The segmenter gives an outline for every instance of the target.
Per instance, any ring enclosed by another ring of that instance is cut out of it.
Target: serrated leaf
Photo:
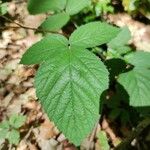
[[[131,38],[131,34],[127,26],[126,26],[124,27],[123,27],[116,37],[110,41],[107,45],[108,45],[107,58],[122,58],[122,55],[127,53],[131,51],[132,50],[129,46],[125,45],[129,43],[128,42]]]
[[[145,106],[150,106],[150,93],[149,95],[150,87],[150,70],[144,68],[136,67],[134,69],[126,73],[121,74],[119,77],[118,81],[125,89],[128,92],[129,96],[129,104],[132,106],[140,107]]]
[[[93,22],[83,25],[79,27],[72,33],[70,38],[69,41],[72,46],[77,47],[88,48],[93,47],[107,43],[112,39],[117,36],[118,32],[119,34],[120,29],[112,26],[106,23],[102,23],[98,21],[97,22]]]
[[[64,25],[66,25],[70,18],[70,17],[67,13],[63,12],[62,13],[56,14],[48,17],[48,19],[47,19],[42,23],[41,28],[45,29],[46,30],[53,31],[57,31],[61,29]]]
[[[11,116],[9,120],[9,124],[13,127],[15,128],[19,128],[25,123],[26,117],[21,115],[15,114]]]
[[[108,45],[110,47],[113,49],[117,49],[118,47],[122,47],[126,44],[127,44],[130,39],[131,39],[131,35],[130,31],[126,25],[125,27],[123,27],[116,37],[109,42]]]
[[[140,51],[136,51],[138,52],[134,52],[129,54],[125,56],[125,60],[129,63],[130,63],[135,66],[138,67],[150,68],[150,53],[148,52]]]
[[[7,12],[7,3],[4,3],[0,4],[0,15],[5,15]]]
[[[3,129],[9,129],[9,123],[6,119],[6,121],[4,121],[1,123],[0,124],[0,128]]]
[[[8,131],[7,129],[0,129],[0,140],[5,139],[7,137]]]
[[[66,12],[71,15],[77,14],[79,12],[84,8],[90,5],[91,4],[91,0],[81,0],[77,2],[76,0],[68,0],[67,3],[66,8]]]
[[[46,12],[51,10],[52,11],[59,11],[64,9],[66,5],[66,1],[68,0],[29,0],[28,3],[28,9],[31,15],[32,14],[37,14]]]
[[[20,63],[25,64],[37,64],[42,62],[54,56],[56,51],[58,52],[58,54],[62,52],[68,45],[68,41],[64,36],[55,34],[51,34],[53,35],[49,35],[43,38],[42,40],[31,46],[23,56]]]
[[[20,134],[16,129],[15,131],[14,129],[10,131],[7,137],[8,140],[10,144],[15,144],[16,146],[19,142],[20,138]]]
[[[43,63],[40,67],[35,78],[36,93],[40,100],[43,107],[45,111],[48,115],[50,119],[54,122],[60,131],[62,131],[65,136],[72,142],[76,145],[79,145],[84,138],[88,135],[94,126],[99,117],[99,101],[100,95],[108,86],[108,72],[106,68],[100,60],[95,55],[88,51],[83,49],[77,48],[78,49],[70,48],[66,48],[66,50],[62,51],[61,55],[58,55],[58,52],[56,50],[55,55],[49,57],[49,60]]]

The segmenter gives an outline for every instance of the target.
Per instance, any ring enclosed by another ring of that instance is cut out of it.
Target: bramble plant
[[[3,121],[0,125],[0,140],[4,140],[6,139],[8,140],[10,144],[15,144],[16,146],[19,142],[20,138],[20,134],[18,130],[25,122],[26,118],[25,116],[21,115],[13,114],[15,115],[13,115],[8,119],[10,120],[7,120]]]
[[[71,16],[76,14],[78,13],[84,8],[90,5],[91,4],[91,0],[80,0],[80,3],[78,3],[74,0],[43,0],[45,1],[38,0],[38,3],[37,0],[29,0],[28,5],[28,9],[31,14],[37,14],[50,11],[53,11],[53,15],[51,15],[41,24],[40,28],[51,31],[57,31],[63,27],[63,26],[67,24],[67,23],[70,19]]]
[[[150,106],[150,97],[149,93],[150,89],[150,53],[141,51],[135,52],[127,45],[131,37],[130,30],[126,27],[121,28],[115,27],[104,22],[96,21],[85,24],[79,27],[72,33],[68,39],[64,36],[59,34],[50,34],[44,37],[42,40],[31,46],[23,56],[21,60],[22,64],[30,65],[35,64],[40,64],[40,66],[35,77],[35,83],[36,93],[43,108],[49,117],[70,141],[76,145],[80,145],[83,140],[92,130],[99,119],[102,106],[100,99],[100,97],[105,90],[109,89],[109,84],[115,81],[116,85],[122,85],[129,95],[129,106],[138,107]],[[71,15],[80,11],[76,8],[80,8],[86,7],[85,0],[81,0],[80,7],[77,7],[78,3],[74,0],[62,1],[63,0],[48,1],[50,0],[40,1],[35,3],[35,0],[29,0],[28,7],[29,11],[33,14],[45,12],[49,10],[52,10],[56,12],[61,12],[62,10]],[[52,21],[45,26],[44,29],[50,25],[51,27],[59,24],[59,28],[62,27],[56,17],[54,22]],[[124,67],[118,68],[119,64],[113,63],[109,63],[110,60],[115,60],[118,59],[124,63]],[[107,49],[103,50],[101,45],[106,45]],[[125,114],[123,110],[121,110],[122,114]]]

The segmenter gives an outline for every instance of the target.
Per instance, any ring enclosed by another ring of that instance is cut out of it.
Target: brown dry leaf
[[[27,148],[28,146],[26,141],[25,140],[21,140],[19,144],[18,145],[16,150],[27,150]]]
[[[26,108],[30,110],[36,110],[38,105],[39,104],[35,101],[31,100],[32,101],[28,101],[24,106],[24,108]]]
[[[2,100],[1,105],[1,107],[3,107],[7,108],[9,104],[14,96],[14,94],[15,93],[11,92]]]
[[[2,49],[3,47],[3,49],[7,48],[8,44],[12,42],[11,37],[11,36],[13,33],[13,31],[11,30],[4,30],[2,33],[2,39],[0,39],[0,49]]]
[[[65,150],[77,150],[77,148],[76,147],[72,145],[73,146],[69,146],[65,148],[63,149]]]
[[[21,111],[22,102],[23,101],[14,99],[11,101],[13,101],[7,108],[7,116],[10,116],[14,114],[18,114],[22,112]]]
[[[36,145],[29,142],[28,145],[29,150],[37,150],[39,149],[35,146]]]
[[[26,16],[26,18],[24,20],[24,25],[28,27],[37,28],[41,25],[42,22],[46,19],[46,15],[45,14],[42,14],[38,15],[34,16],[36,15],[30,15]]]
[[[4,69],[0,69],[0,81],[5,81],[11,73],[11,70]]]
[[[48,120],[50,119],[46,118],[44,122],[40,125],[39,130],[40,134],[39,132],[39,136],[41,136],[41,138],[46,139],[44,140],[52,138],[58,134],[58,132],[57,134],[53,123]]]
[[[11,84],[15,86],[16,85],[20,85],[21,81],[19,77],[14,75],[10,76],[11,77],[7,80],[7,84]]]
[[[41,150],[48,150],[48,149],[52,150],[56,150],[56,147],[58,143],[56,140],[52,139],[48,140],[44,139],[40,136],[39,137],[40,132],[39,134],[39,129],[38,128],[34,128],[33,131],[34,134],[39,147],[40,147]]]
[[[23,85],[23,87],[30,88],[33,87],[33,82],[34,82],[34,79],[33,78],[29,78],[27,81],[24,81],[22,84]],[[35,98],[35,99],[37,99]],[[34,92],[35,93],[35,92]],[[35,94],[34,94],[35,95]]]
[[[39,145],[41,149],[42,150],[56,150],[56,149],[58,142],[56,140],[52,139],[48,140],[44,140],[42,139],[39,143]]]
[[[16,12],[16,6],[15,2],[10,2],[12,3],[8,3],[8,12],[10,15],[14,17],[16,14],[15,10]]]
[[[5,49],[0,49],[0,60],[7,55],[7,53]]]

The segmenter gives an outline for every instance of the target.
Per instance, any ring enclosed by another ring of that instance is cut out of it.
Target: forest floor
[[[21,137],[19,144],[15,148],[11,147],[8,143],[1,140],[0,143],[0,149],[5,144],[6,149],[29,150],[39,150],[37,149],[46,150],[74,150],[77,148],[73,145],[69,144],[67,140],[62,133],[60,133],[53,123],[48,118],[44,112],[42,111],[41,106],[37,100],[34,87],[33,86],[34,76],[38,67],[38,65],[26,66],[19,64],[21,58],[24,52],[34,43],[38,41],[42,38],[42,34],[37,33],[33,30],[23,28],[18,26],[17,24],[1,18],[4,26],[0,27],[1,31],[0,46],[0,122],[10,117],[13,113],[26,115],[27,118],[25,124],[19,129]],[[150,51],[150,26],[138,21],[132,19],[129,15],[124,13],[125,14],[116,14],[107,16],[107,21],[117,25],[121,27],[127,24],[132,34],[132,38],[131,43],[133,43],[136,48],[141,50]],[[20,2],[13,1],[9,3],[8,15],[15,21],[28,27],[37,28],[44,19],[46,15],[37,15],[35,16],[29,15],[26,9],[26,2]],[[93,132],[81,145],[81,149],[93,149],[94,146],[96,150],[100,150],[100,145],[98,141],[95,137],[97,132],[101,129],[105,131],[114,147],[120,144],[121,138],[117,136],[109,124],[109,120],[103,117],[101,123],[102,124],[98,124]],[[126,131],[126,128],[122,128],[122,130]]]

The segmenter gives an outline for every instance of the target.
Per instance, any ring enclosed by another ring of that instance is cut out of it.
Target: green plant
[[[95,8],[96,16],[99,16],[103,14],[109,13],[113,13],[114,11],[114,10],[113,6],[109,5],[111,4],[111,0],[96,0],[95,4]]]
[[[143,1],[139,0],[122,0],[122,4],[123,4],[125,10],[132,14],[136,14],[140,12],[141,14],[149,19],[150,19],[150,0],[141,0]]]
[[[51,15],[41,24],[40,28],[51,31],[57,31],[65,25],[67,24],[67,23],[70,19],[70,17],[76,14],[82,10],[84,8],[90,5],[91,4],[91,0],[80,0],[80,3],[77,3],[76,0],[42,0],[44,1],[38,0],[38,3],[37,0],[29,0],[28,5],[28,9],[31,14],[37,14],[47,12],[53,12],[53,15]]]
[[[24,55],[20,63],[27,64],[41,64],[41,65],[35,78],[36,93],[49,117],[53,120],[58,127],[71,141],[77,145],[79,145],[82,141],[92,129],[95,123],[99,117],[99,99],[100,95],[104,90],[108,88],[108,72],[105,66],[99,59],[85,48],[89,48],[106,43],[111,39],[116,36],[120,29],[109,25],[105,23],[97,22],[93,22],[82,26],[73,32],[68,41],[64,36],[53,34],[47,36],[39,42],[32,46]]]
[[[7,3],[2,3],[0,0],[0,15],[5,15],[7,12]]]
[[[25,122],[26,118],[25,116],[15,114],[13,115],[8,119],[10,120],[7,120],[3,121],[0,125],[0,140],[4,139],[2,140],[6,139],[8,140],[10,144],[16,144],[14,145],[18,144],[18,143],[20,139],[20,134],[18,130]]]
[[[129,103],[130,106],[135,107],[141,107],[150,106],[150,97],[149,93],[150,89],[150,62],[150,53],[141,51],[134,52],[128,43],[131,38],[130,30],[126,27],[120,28],[115,27],[104,22],[97,21],[88,23],[79,27],[72,33],[68,39],[62,35],[58,34],[50,34],[29,48],[22,58],[20,63],[28,65],[39,64],[41,65],[37,72],[35,79],[36,94],[40,101],[42,106],[49,117],[56,125],[60,131],[62,131],[67,138],[76,145],[80,145],[83,139],[90,133],[100,116],[99,112],[101,112],[104,103],[103,92],[108,89],[114,92],[114,96],[119,93],[119,99],[124,99],[125,104]],[[33,7],[34,0],[30,0],[28,7],[30,12],[37,13],[49,10],[59,11],[64,9],[66,2],[64,1],[45,1],[45,3],[49,2],[48,5],[42,3],[37,7]],[[111,116],[120,115],[124,117],[127,123],[129,120],[129,113],[124,108],[120,109],[118,107],[117,111],[113,111]],[[123,89],[127,94],[129,96],[124,96],[124,92],[117,88],[121,85]],[[120,105],[121,101],[118,105],[114,105],[113,109]],[[124,63],[119,63],[115,61],[116,59]],[[72,5],[67,9],[72,10]],[[54,26],[57,21],[55,22],[51,22]],[[115,90],[112,90],[112,84]],[[118,97],[117,95],[113,101]],[[101,101],[99,100],[101,95]]]
[[[95,20],[102,18],[103,18],[103,16],[108,14],[110,13],[114,13],[114,8],[111,2],[111,0],[91,0],[91,4],[84,9],[77,15],[71,18],[71,21],[72,19],[74,23],[75,22],[78,24],[82,24],[83,22],[85,23]]]
[[[127,28],[119,29],[105,23],[97,22],[92,22],[78,28],[73,32],[68,41],[64,36],[55,34],[49,35],[44,38],[39,42],[32,46],[24,55],[20,63],[31,65],[29,64],[41,64],[39,69],[35,78],[35,84],[37,96],[38,96],[44,109],[48,115],[55,123],[58,127],[71,141],[77,145],[79,145],[82,140],[92,129],[96,121],[99,117],[99,97],[104,90],[108,88],[108,72],[103,64],[99,59],[86,49],[95,47],[108,42],[108,47],[122,35]],[[126,90],[127,90],[130,97],[130,106],[148,106],[150,105],[148,93],[150,87],[148,82],[150,82],[148,64],[150,54],[145,52],[137,52],[129,55],[121,56],[121,53],[116,50],[117,56],[124,59],[129,63],[131,63],[136,66],[130,71],[119,75],[118,82],[123,85]],[[120,39],[116,44],[122,46],[130,39],[124,36],[124,40]],[[135,55],[143,55],[143,60],[139,60]]]

